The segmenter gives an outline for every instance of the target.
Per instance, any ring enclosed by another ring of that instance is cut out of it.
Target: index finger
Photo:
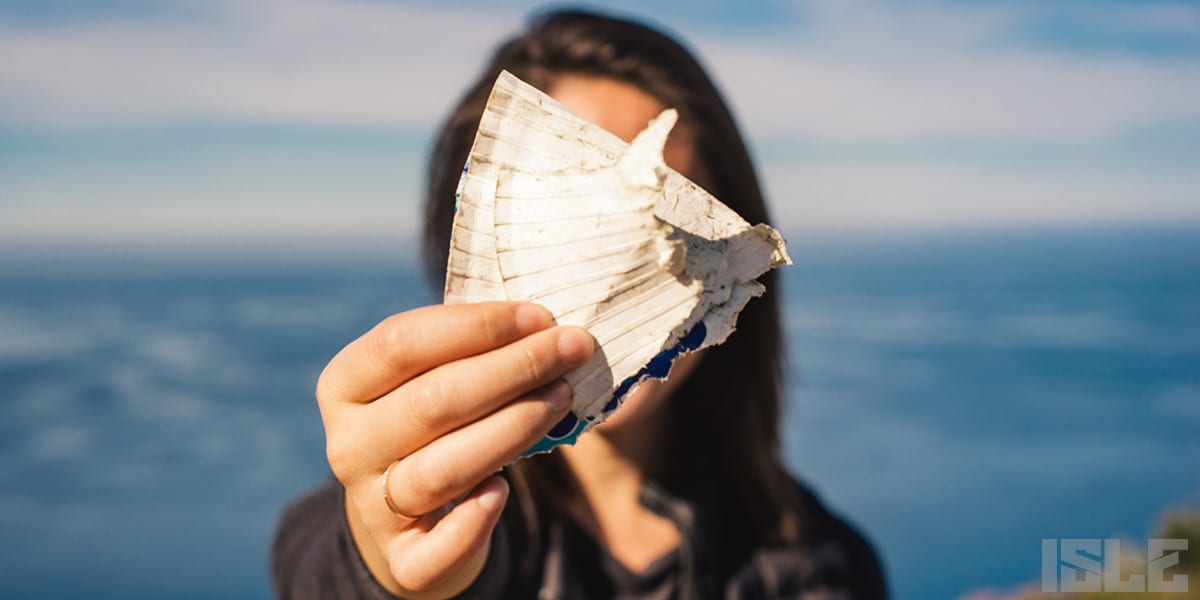
[[[320,376],[317,387],[317,397],[320,402],[370,402],[389,392],[410,379],[434,367],[500,347],[553,325],[553,316],[544,308],[533,303],[511,302],[487,302],[472,304],[428,306],[393,315],[342,349],[330,362]]]

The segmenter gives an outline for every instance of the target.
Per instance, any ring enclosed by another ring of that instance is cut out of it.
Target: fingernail
[[[560,381],[551,385],[547,390],[545,396],[545,400],[554,412],[560,412],[567,409],[570,405],[572,393],[569,385],[566,382]]]
[[[518,307],[516,311],[515,317],[518,330],[522,335],[528,335],[545,329],[549,327],[553,324],[553,317],[549,311],[543,307],[539,305],[531,303],[527,303]]]
[[[594,341],[591,335],[579,328],[563,328],[559,334],[558,343],[558,349],[562,358],[569,364],[579,364],[585,362],[592,354],[594,346]]]
[[[498,508],[504,501],[507,495],[508,484],[502,478],[499,485],[493,485],[484,491],[477,497],[477,501],[485,510],[492,511]]]

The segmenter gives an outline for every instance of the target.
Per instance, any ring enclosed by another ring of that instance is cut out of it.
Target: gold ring
[[[398,465],[398,461],[393,461],[385,471],[382,479],[383,497],[388,508],[395,514],[415,521],[419,518],[406,513],[399,509],[394,503],[390,495],[388,482],[393,468]]]

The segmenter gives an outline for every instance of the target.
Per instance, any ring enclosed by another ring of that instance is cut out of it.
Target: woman
[[[293,505],[282,520],[271,559],[276,589],[283,597],[530,598],[885,597],[878,561],[868,544],[788,475],[779,453],[782,345],[776,277],[770,272],[761,279],[769,293],[747,305],[727,343],[678,360],[668,381],[643,383],[611,419],[570,446],[504,467],[543,436],[567,412],[571,392],[560,377],[592,356],[593,340],[580,328],[554,325],[547,311],[530,304],[504,303],[426,307],[391,317],[335,355],[320,378],[317,395],[326,429],[329,462],[337,479]],[[542,89],[581,116],[628,140],[665,106],[677,108],[681,118],[665,149],[666,162],[713,193],[751,223],[768,221],[755,172],[729,111],[699,64],[676,42],[645,26],[582,12],[557,12],[538,17],[522,35],[504,44],[445,124],[430,163],[424,250],[431,284],[442,287],[456,185],[492,83],[502,68]]]

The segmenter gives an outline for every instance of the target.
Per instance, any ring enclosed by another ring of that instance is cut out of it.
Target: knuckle
[[[315,396],[319,405],[325,405],[331,403],[336,397],[336,393],[334,387],[335,376],[331,373],[331,368],[327,365],[322,371],[318,378],[315,390]]]
[[[529,382],[540,382],[548,370],[548,366],[545,365],[541,355],[534,346],[530,344],[522,345],[522,359],[524,374]]]
[[[378,326],[378,335],[376,336],[379,342],[384,344],[401,342],[404,330],[405,313],[397,313],[389,316],[382,320]]]
[[[381,321],[371,339],[370,355],[378,362],[386,367],[394,368],[403,365],[403,350],[411,341],[411,327],[408,323],[404,313],[392,315]]]
[[[494,310],[481,310],[475,313],[474,326],[484,337],[490,345],[494,346],[505,341],[502,329],[497,321],[501,316],[502,311]]]
[[[355,476],[357,462],[354,457],[354,451],[350,444],[339,437],[329,436],[326,442],[326,455],[331,471],[338,480],[344,484],[349,483]]]
[[[543,425],[547,418],[548,412],[545,408],[545,403],[535,399],[528,399],[515,404],[512,409],[504,412],[502,428],[522,444],[529,440],[539,438],[543,435]]]
[[[446,400],[444,383],[436,378],[428,377],[415,383],[415,390],[404,404],[408,420],[419,429],[426,430],[438,430],[442,425],[446,417],[445,412]]]
[[[451,482],[450,471],[442,461],[424,460],[417,458],[412,461],[410,473],[411,478],[406,482],[408,489],[412,490],[414,496],[421,499],[422,504],[429,507],[439,504],[439,500],[446,494]]]

